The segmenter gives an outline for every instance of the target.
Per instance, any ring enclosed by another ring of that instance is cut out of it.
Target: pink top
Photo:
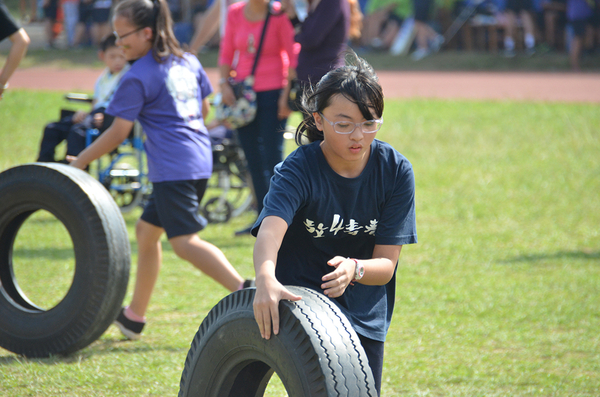
[[[279,89],[287,85],[288,67],[296,68],[298,48],[294,41],[294,30],[288,16],[284,13],[279,15],[271,15],[269,21],[255,76],[254,90],[258,92]],[[264,21],[251,22],[246,19],[243,12],[246,2],[239,2],[231,5],[228,12],[225,33],[220,46],[219,65],[231,65],[236,72],[236,81],[241,81],[250,74],[261,35]],[[276,12],[280,7],[280,3],[274,3]]]

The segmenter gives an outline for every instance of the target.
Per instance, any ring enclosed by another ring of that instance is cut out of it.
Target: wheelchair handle
[[[78,102],[91,103],[93,102],[93,98],[86,94],[74,93],[68,93],[63,97],[67,100],[71,102]]]

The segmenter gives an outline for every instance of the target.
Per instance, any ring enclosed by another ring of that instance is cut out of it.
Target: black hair
[[[153,34],[152,53],[156,61],[160,62],[166,57],[171,54],[179,57],[183,57],[183,52],[173,32],[173,22],[169,8],[166,0],[122,0],[115,8],[114,14],[120,16],[127,18],[132,24],[139,28],[151,27]]]
[[[119,47],[115,44],[117,39],[114,33],[111,33],[104,37],[104,39],[100,42],[99,46],[99,50],[103,52],[107,51],[110,48],[115,47]]]
[[[302,145],[306,137],[309,143],[324,139],[323,132],[317,129],[312,113],[320,113],[331,104],[331,97],[341,95],[357,105],[361,113],[366,120],[380,119],[383,114],[384,105],[383,94],[378,78],[370,64],[350,51],[346,57],[346,65],[329,71],[314,87],[310,86],[302,95],[301,108],[305,118],[296,129],[295,140],[298,145]]]

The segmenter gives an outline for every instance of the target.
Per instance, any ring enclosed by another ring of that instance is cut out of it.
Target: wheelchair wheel
[[[109,174],[103,182],[104,186],[108,189],[120,209],[122,213],[126,213],[141,205],[143,198],[143,190],[139,170],[126,163],[118,163],[111,169]]]
[[[236,150],[223,153],[212,153],[215,158],[213,168],[213,174],[210,178],[201,208],[202,215],[211,223],[221,223],[229,221],[232,218],[240,215],[251,208],[253,201],[253,195],[250,186],[250,178],[242,152]]]
[[[204,204],[201,209],[202,215],[207,219],[209,223],[224,223],[229,221],[232,216],[233,210],[232,206],[229,202],[224,199],[220,197],[213,197]]]

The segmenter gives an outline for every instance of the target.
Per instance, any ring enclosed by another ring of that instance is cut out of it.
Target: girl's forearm
[[[257,286],[259,286],[263,281],[271,278],[275,280],[275,269],[279,250],[284,236],[287,230],[287,223],[281,218],[274,216],[268,216],[262,222],[258,233],[253,252],[253,256]]]
[[[389,245],[376,245],[373,252],[373,259],[357,259],[360,265],[364,266],[364,277],[358,282],[365,285],[385,285],[392,279],[401,250],[403,246]]]
[[[395,263],[393,263],[387,258],[375,258],[371,259],[355,259],[358,261],[358,265],[364,267],[364,277],[358,282],[365,285],[385,285],[392,279],[395,267]]]
[[[116,119],[110,127],[96,139],[93,144],[89,146],[80,153],[75,161],[70,164],[76,167],[83,169],[89,165],[93,161],[117,148],[124,140],[127,136],[134,123],[123,120]],[[124,121],[125,126],[121,125]],[[126,128],[128,124],[130,128]]]
[[[277,251],[273,252],[272,244],[267,243],[264,238],[257,238],[254,248],[253,257],[256,279],[256,283],[262,283],[263,280],[270,278],[275,278],[275,269],[276,265]]]

